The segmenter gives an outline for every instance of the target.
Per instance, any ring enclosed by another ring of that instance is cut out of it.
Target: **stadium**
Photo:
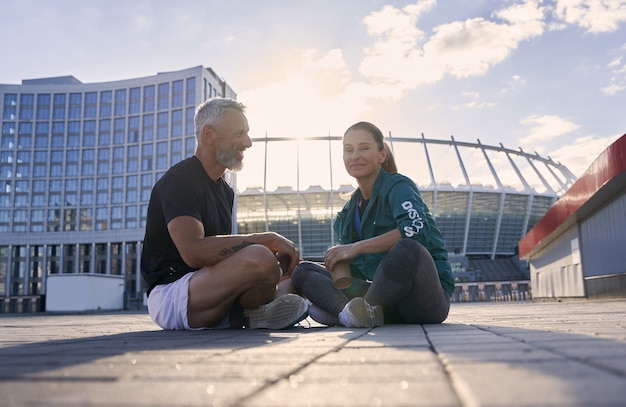
[[[549,158],[499,146],[484,145],[478,140],[474,143],[457,141],[453,136],[448,140],[425,138],[395,137],[390,133],[386,138],[392,147],[400,172],[410,177],[418,184],[422,197],[435,217],[442,232],[458,286],[457,300],[483,300],[509,296],[514,297],[530,291],[526,265],[518,260],[518,242],[543,216],[555,202],[577,179],[565,166]],[[287,236],[297,244],[304,259],[320,260],[327,248],[335,243],[332,227],[333,219],[355,187],[349,180],[336,186],[337,180],[345,174],[341,157],[341,137],[328,136],[316,138],[259,138],[252,140],[256,156],[245,158],[262,164],[254,166],[265,170],[254,172],[259,184],[241,189],[237,195],[237,231],[243,233],[271,230]],[[308,184],[302,180],[303,168],[315,168],[314,184]],[[282,162],[279,168],[271,168],[271,163]]]
[[[21,312],[135,308],[143,305],[145,289],[139,268],[147,205],[152,186],[170,166],[195,152],[193,114],[196,106],[212,96],[236,97],[236,93],[212,69],[201,66],[141,78],[88,84],[72,76],[24,80],[18,85],[0,85],[0,113],[2,128],[0,147],[0,312]],[[576,180],[566,167],[547,157],[483,143],[402,135],[387,135],[387,141],[391,144],[400,172],[414,179],[441,228],[459,287],[458,300],[484,300],[517,290],[528,290],[529,277],[517,257],[517,243]],[[253,147],[246,152],[245,167],[240,173],[227,173],[226,179],[236,190],[234,232],[276,231],[295,241],[303,258],[317,260],[336,242],[332,227],[334,218],[355,186],[342,165],[341,134],[309,138],[258,136],[252,133]],[[101,293],[109,289],[113,292],[97,304],[91,292]],[[85,293],[84,303],[80,305],[75,293]],[[67,291],[74,279],[79,285]],[[54,305],[53,297],[62,301]]]

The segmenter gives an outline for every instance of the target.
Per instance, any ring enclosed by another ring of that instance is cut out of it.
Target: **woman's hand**
[[[350,261],[356,257],[359,254],[355,243],[350,244],[339,245],[329,248],[325,254],[324,258],[324,262],[325,266],[328,270],[332,270],[334,266],[337,262],[344,261]]]
[[[332,268],[337,262],[347,260],[351,261],[360,254],[377,253],[387,253],[395,243],[399,241],[402,237],[398,229],[394,229],[390,231],[378,236],[348,244],[334,246],[328,249],[324,258],[325,265],[328,270],[332,270]]]

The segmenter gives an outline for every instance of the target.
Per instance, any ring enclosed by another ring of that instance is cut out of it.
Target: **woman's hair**
[[[348,132],[356,130],[364,130],[370,133],[374,139],[378,147],[379,151],[386,150],[387,156],[385,160],[382,164],[382,168],[386,171],[390,173],[397,173],[397,168],[394,157],[389,144],[384,139],[384,137],[380,129],[371,123],[362,121],[354,124],[348,128],[344,134],[344,138]]]
[[[208,124],[213,125],[222,115],[225,108],[233,108],[244,114],[245,112],[245,106],[241,103],[233,99],[216,97],[208,100],[198,106],[195,112],[195,116],[194,120],[196,137],[199,142],[201,136],[203,127]]]

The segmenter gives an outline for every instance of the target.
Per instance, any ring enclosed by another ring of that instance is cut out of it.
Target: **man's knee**
[[[241,257],[241,267],[256,279],[263,280],[267,280],[272,284],[276,284],[280,278],[280,268],[274,253],[264,246],[260,245],[252,245],[242,250]]]

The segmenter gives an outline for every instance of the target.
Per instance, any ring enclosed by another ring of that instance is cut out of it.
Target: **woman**
[[[295,288],[312,302],[309,312],[313,319],[326,325],[342,325],[348,327],[372,327],[390,323],[422,324],[443,322],[447,317],[450,305],[450,296],[454,290],[454,282],[441,234],[432,215],[423,201],[414,182],[397,172],[393,157],[380,130],[370,122],[359,122],[348,128],[343,137],[343,158],[346,171],[357,180],[358,188],[338,215],[334,225],[340,244],[327,250],[324,259],[324,266],[311,262],[302,262],[293,272],[292,281]],[[349,261],[353,282],[345,291],[335,288],[329,271],[340,261]]]

